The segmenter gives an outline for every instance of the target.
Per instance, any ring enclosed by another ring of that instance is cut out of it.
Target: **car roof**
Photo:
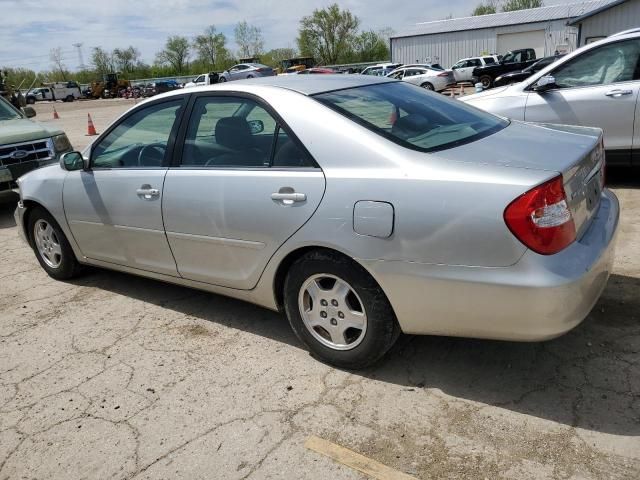
[[[397,81],[384,77],[380,77],[361,75],[328,74],[315,76],[309,75],[281,75],[269,77],[261,77],[245,80],[234,81],[233,84],[241,84],[244,86],[254,85],[278,87],[293,90],[306,95],[312,95],[325,92],[376,84],[393,82]],[[228,85],[230,90],[232,85]]]

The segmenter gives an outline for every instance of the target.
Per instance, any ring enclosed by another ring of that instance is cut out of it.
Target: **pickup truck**
[[[60,100],[64,102],[71,102],[82,97],[82,94],[79,85],[75,82],[61,82],[43,85],[44,86],[31,89],[26,93],[26,102],[29,104],[33,104],[37,101],[42,100],[49,100],[51,101]]]
[[[72,146],[64,132],[55,128],[51,128],[30,120],[36,113],[32,107],[24,107],[24,113],[7,102],[4,98],[0,97],[0,200],[13,195],[13,191],[17,189],[16,180],[25,173],[45,165],[58,162],[61,154],[72,150]]]
[[[198,86],[215,84],[219,82],[219,74],[215,72],[205,73],[200,75],[192,81],[185,84],[184,88]]]
[[[473,71],[473,81],[482,83],[483,88],[487,89],[492,87],[495,79],[499,76],[512,71],[523,70],[537,61],[535,50],[530,48],[520,49],[507,52],[498,63],[477,67]]]

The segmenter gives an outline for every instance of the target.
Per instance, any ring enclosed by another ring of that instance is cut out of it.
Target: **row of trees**
[[[506,0],[502,1],[498,0],[486,0],[477,6],[472,13],[473,16],[477,16],[497,13],[498,11],[507,12],[541,7],[544,6],[543,0]]]
[[[50,49],[51,71],[39,72],[37,84],[43,81],[65,81],[71,79],[87,84],[107,73],[117,71],[125,78],[139,78],[193,75],[212,70],[221,71],[236,63],[239,58],[259,57],[261,62],[274,67],[279,67],[282,60],[300,55],[314,57],[319,64],[347,63],[385,60],[389,58],[388,38],[391,31],[360,30],[360,19],[346,9],[342,10],[336,3],[326,8],[314,10],[312,14],[301,19],[296,41],[297,48],[277,48],[266,51],[264,47],[265,43],[261,28],[243,21],[237,24],[234,30],[234,39],[238,49],[235,53],[230,50],[227,37],[212,24],[192,39],[179,35],[169,36],[162,49],[156,54],[152,63],[144,63],[140,51],[133,45],[123,48],[116,48],[110,51],[98,46],[91,50],[91,67],[71,74],[65,63],[61,47]],[[28,69],[4,68],[12,84],[27,86],[36,76],[36,72]]]

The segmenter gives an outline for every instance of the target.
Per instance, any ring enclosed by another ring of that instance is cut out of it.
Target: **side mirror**
[[[32,118],[36,116],[36,112],[34,108],[33,107],[25,106],[23,109],[24,113],[27,118]]]
[[[533,90],[540,93],[547,91],[556,87],[556,81],[554,77],[550,75],[547,75],[540,78],[534,86]]]
[[[89,163],[88,159],[85,159],[80,152],[76,151],[72,151],[63,154],[60,158],[60,166],[65,170],[70,171],[74,171],[84,169],[88,169]]]
[[[262,120],[252,120],[248,122],[251,134],[254,135],[260,133],[264,131],[264,124]]]

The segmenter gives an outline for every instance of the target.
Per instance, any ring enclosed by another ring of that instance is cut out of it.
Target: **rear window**
[[[359,124],[396,143],[411,149],[428,152],[450,148],[480,139],[499,131],[508,125],[508,121],[476,109],[461,102],[449,99],[404,82],[393,82],[328,92],[315,95],[315,99]]]

